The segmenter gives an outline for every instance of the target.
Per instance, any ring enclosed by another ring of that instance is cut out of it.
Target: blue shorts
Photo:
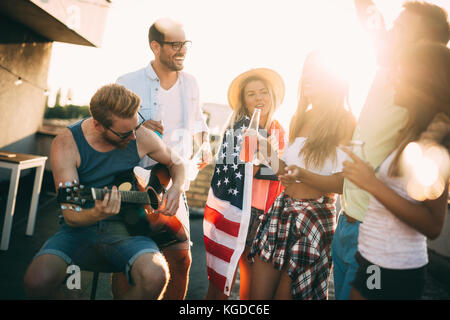
[[[60,257],[69,265],[75,264],[82,270],[89,270],[90,266],[94,266],[106,262],[112,265],[119,272],[125,273],[130,284],[133,284],[130,273],[133,264],[139,256],[145,253],[155,253],[159,252],[158,245],[151,239],[144,236],[130,236],[124,224],[120,221],[101,221],[93,225],[86,227],[71,227],[64,223],[58,231],[50,238],[45,242],[43,246],[33,259],[44,254],[52,254]]]
[[[349,222],[346,216],[341,212],[332,242],[332,251],[333,271],[335,295],[335,300],[348,300],[350,296],[351,284],[355,278],[358,268],[358,264],[355,259],[355,255],[357,251],[358,243],[359,228],[360,222]]]

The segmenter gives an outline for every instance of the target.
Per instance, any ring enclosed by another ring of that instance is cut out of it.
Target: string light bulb
[[[25,78],[23,78],[19,75],[11,70],[7,67],[1,64],[0,65],[0,69],[1,69],[9,73],[13,76],[17,78],[18,79],[14,81],[14,84],[17,86],[21,85],[25,81],[26,83],[31,85],[38,89],[42,90],[44,95],[47,96],[50,94],[49,90],[40,86]]]

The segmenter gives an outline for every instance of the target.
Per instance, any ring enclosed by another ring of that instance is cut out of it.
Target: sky
[[[154,58],[148,44],[148,28],[159,17],[171,17],[185,24],[186,39],[192,40],[193,44],[186,57],[184,70],[198,78],[202,102],[227,104],[227,87],[237,75],[251,68],[264,67],[272,68],[283,77],[286,87],[286,95],[282,106],[275,116],[287,126],[296,106],[298,85],[304,60],[308,52],[319,49],[327,53],[330,65],[350,81],[350,101],[357,116],[362,105],[375,70],[374,53],[369,40],[357,21],[353,0],[168,0],[162,1],[144,0],[113,0],[109,11],[101,46],[97,48],[54,42],[48,80],[50,92],[49,104],[52,105],[57,90],[61,87],[64,98],[66,90],[71,90],[73,104],[87,105],[94,92],[104,84],[113,83],[121,75],[144,67]],[[389,28],[401,8],[403,0],[374,0],[375,4],[382,13]],[[437,3],[450,11],[449,0],[435,0],[430,2]]]

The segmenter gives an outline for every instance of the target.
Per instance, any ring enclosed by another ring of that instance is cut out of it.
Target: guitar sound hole
[[[155,210],[157,210],[159,206],[159,201],[158,196],[154,190],[148,189],[150,190],[147,190],[150,201],[150,206]]]

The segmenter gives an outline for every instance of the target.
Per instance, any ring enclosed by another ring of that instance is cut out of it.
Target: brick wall
[[[186,193],[187,201],[189,207],[194,208],[204,209],[210,185],[214,170],[214,163],[212,163],[199,172],[197,178],[193,181],[191,181],[189,190]]]

